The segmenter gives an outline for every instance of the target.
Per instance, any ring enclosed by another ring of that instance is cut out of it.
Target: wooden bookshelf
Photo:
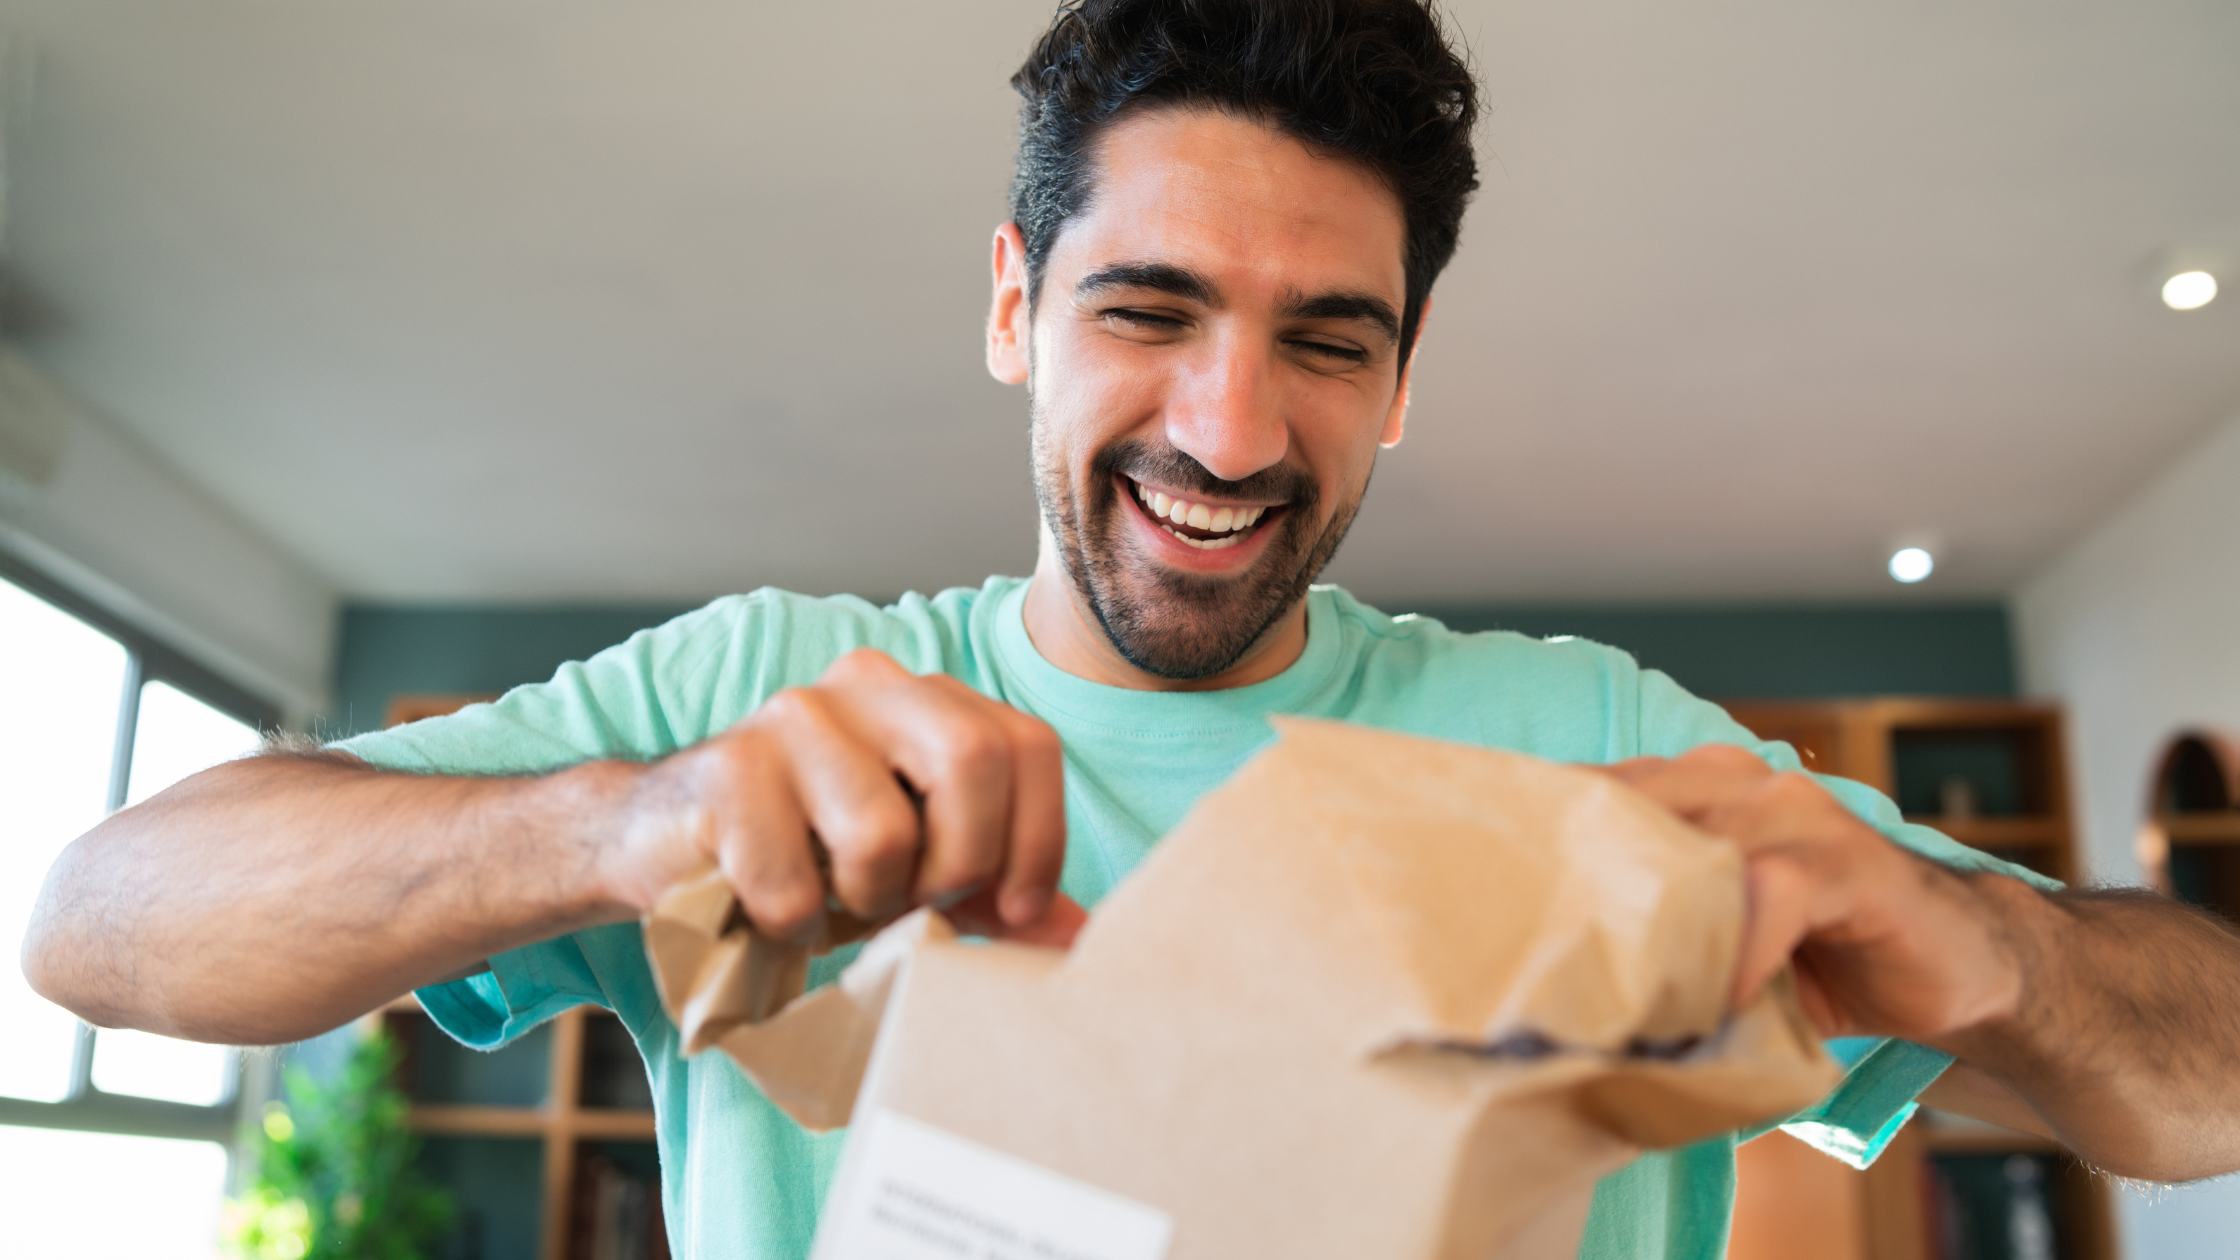
[[[586,1106],[586,1042],[593,1033],[606,1038],[626,1035],[610,1012],[581,1006],[552,1020],[544,1066],[544,1100],[535,1106],[415,1101],[408,1115],[413,1131],[432,1137],[479,1137],[537,1141],[542,1148],[537,1253],[541,1260],[567,1260],[586,1251],[574,1226],[581,1214],[576,1200],[582,1145],[587,1142],[655,1142],[656,1118],[652,1109]],[[379,1019],[407,1049],[403,1085],[409,1097],[420,1097],[414,1061],[425,1035],[443,1036],[439,1030],[418,1026],[427,1019],[415,1000],[407,996],[380,1012]],[[665,1247],[649,1248],[649,1255],[666,1255]],[[643,1072],[634,1057],[628,1066]]]
[[[584,1149],[587,1143],[655,1143],[656,1122],[641,1060],[617,1018],[603,1009],[582,1006],[562,1013],[536,1034],[546,1038],[543,1062],[498,1064],[499,1056],[482,1056],[441,1040],[445,1052],[483,1060],[481,1077],[496,1077],[499,1093],[534,1092],[539,1066],[543,1080],[540,1101],[499,1103],[454,1099],[424,1099],[419,1059],[432,1038],[444,1038],[409,995],[374,1015],[407,1050],[400,1083],[414,1102],[408,1117],[413,1131],[432,1138],[495,1138],[539,1143],[536,1255],[542,1260],[593,1260],[589,1232],[601,1226],[585,1199],[590,1179]],[[403,695],[392,698],[386,716],[389,726],[442,716],[470,704],[495,698],[487,694]],[[648,1260],[668,1260],[666,1238],[662,1236],[656,1180],[644,1254]],[[602,1105],[618,1095],[642,1096],[645,1106]],[[591,1071],[594,1056],[605,1072]],[[493,1081],[479,1081],[486,1093]]]
[[[2069,883],[2081,875],[2069,789],[2062,715],[2057,706],[2000,700],[1870,698],[1827,702],[1747,702],[1728,704],[1730,714],[1761,737],[1790,742],[1810,770],[1861,781],[1897,801],[1908,817],[1963,843]],[[1839,1223],[1813,1237],[1812,1254],[1843,1260],[1953,1260],[1938,1185],[1947,1161],[2028,1158],[2023,1170],[2042,1174],[2060,1260],[2115,1260],[2116,1250],[2108,1185],[2057,1144],[2045,1139],[1923,1109],[1870,1169],[1855,1171],[1778,1132],[1742,1146],[1732,1260],[1765,1260],[1802,1254],[1799,1229],[1814,1221]],[[2222,820],[2199,826],[2221,836]]]

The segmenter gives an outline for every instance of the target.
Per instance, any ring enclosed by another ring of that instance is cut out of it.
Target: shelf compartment
[[[583,1013],[583,1066],[577,1102],[581,1108],[641,1112],[650,1112],[653,1105],[651,1086],[646,1066],[626,1026],[612,1013],[592,1007]]]
[[[2042,769],[2046,756],[2044,727],[2028,722],[1972,725],[1901,725],[1890,730],[1891,795],[1909,815],[1934,815],[1990,821],[2049,815],[2049,785]]]
[[[595,1139],[653,1141],[658,1133],[655,1113],[649,1110],[583,1109],[576,1112],[571,1121],[571,1127],[578,1136]]]
[[[585,1142],[578,1145],[573,1166],[568,1234],[561,1260],[670,1260],[661,1206],[661,1180],[657,1154],[650,1142]]]
[[[2154,822],[2172,844],[2222,845],[2240,845],[2240,810],[2226,812],[2158,815]]]
[[[475,1135],[431,1135],[422,1148],[417,1167],[451,1193],[458,1210],[448,1237],[429,1253],[430,1260],[536,1260],[538,1252],[538,1222],[542,1210],[539,1144],[533,1140]]]
[[[430,1134],[524,1137],[542,1137],[548,1126],[547,1114],[540,1108],[441,1104],[412,1105],[408,1113],[408,1122],[413,1131]]]

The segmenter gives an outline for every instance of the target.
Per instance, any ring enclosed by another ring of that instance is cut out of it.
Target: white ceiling
[[[1032,561],[1023,400],[980,370],[987,234],[1002,215],[1013,122],[1006,77],[1046,18],[1050,0],[826,5],[490,0],[0,2],[0,18],[36,56],[36,84],[12,106],[7,160],[9,265],[50,314],[32,352],[184,474],[354,596],[390,599],[684,599],[766,583],[882,594],[976,580]],[[1409,441],[1386,458],[1335,577],[1380,600],[1946,598],[2008,591],[2240,401],[2240,299],[2181,317],[2155,305],[2143,269],[2165,247],[2240,242],[2240,5],[2204,3],[1464,3],[1453,6],[1487,77],[1483,189],[1427,335]],[[1922,529],[1947,539],[1946,566],[1918,591],[1898,592],[1879,568],[1891,538]]]

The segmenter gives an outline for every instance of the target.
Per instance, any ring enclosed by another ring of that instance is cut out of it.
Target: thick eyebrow
[[[1157,291],[1210,307],[1220,307],[1218,288],[1207,278],[1185,268],[1163,263],[1140,262],[1115,264],[1099,269],[1080,280],[1075,287],[1076,297],[1086,297],[1105,290],[1127,288]]]
[[[1398,343],[1400,333],[1399,319],[1389,303],[1377,296],[1360,293],[1334,292],[1308,297],[1294,294],[1287,302],[1282,313],[1293,319],[1333,319],[1365,322],[1378,328],[1389,343]]]

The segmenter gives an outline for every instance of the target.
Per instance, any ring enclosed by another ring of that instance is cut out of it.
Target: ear
[[[1025,383],[1029,377],[1031,329],[1027,296],[1028,281],[1023,236],[1016,224],[1006,223],[996,229],[993,244],[993,293],[987,327],[986,362],[990,374],[1003,384],[1016,385]]]
[[[1390,448],[1399,444],[1403,437],[1411,384],[1413,361],[1423,342],[1423,333],[1431,314],[1433,300],[1427,295],[1417,320],[1415,340],[1410,349],[1407,361],[1401,365],[1395,394],[1378,439],[1380,447]]]

